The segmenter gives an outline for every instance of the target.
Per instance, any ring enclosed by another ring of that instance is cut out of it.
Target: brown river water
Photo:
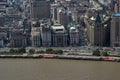
[[[47,59],[0,59],[0,80],[120,80],[120,63],[118,62],[112,62],[96,61],[92,61],[74,60],[65,60]]]

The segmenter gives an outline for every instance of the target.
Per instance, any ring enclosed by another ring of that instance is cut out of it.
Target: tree
[[[30,48],[29,53],[35,53],[35,49],[31,49]]]
[[[93,53],[94,56],[100,56],[100,51],[98,50],[94,50]]]
[[[46,53],[51,54],[53,53],[53,49],[46,49]]]
[[[15,53],[15,49],[12,48],[12,50],[11,48],[9,52],[11,53]]]
[[[19,50],[18,48],[18,53],[26,53],[26,49],[24,48],[20,48]]]
[[[56,50],[57,54],[62,54],[64,52],[61,50]]]
[[[105,56],[109,56],[107,53],[107,51],[101,51],[102,55]]]
[[[37,53],[41,53],[42,54],[46,52],[42,50],[35,52]]]

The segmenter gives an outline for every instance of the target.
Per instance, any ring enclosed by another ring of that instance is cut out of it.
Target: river
[[[47,59],[0,59],[0,80],[120,80],[120,63],[116,62],[93,61],[89,61],[75,60],[65,60]]]

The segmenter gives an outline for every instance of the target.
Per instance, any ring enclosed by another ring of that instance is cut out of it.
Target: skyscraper
[[[31,5],[30,10],[31,18],[34,19],[39,19],[37,20],[42,19],[50,18],[50,2],[46,0],[31,0]]]
[[[112,3],[117,2],[114,4],[114,11],[115,13],[119,13],[120,11],[120,0],[114,0],[114,2],[112,0]]]
[[[7,0],[0,0],[0,12],[6,13],[6,10]]]
[[[64,45],[64,47],[68,45],[67,43],[67,39],[68,35],[66,30],[63,25],[56,24],[56,25],[51,26],[52,30],[52,45],[55,47],[63,47]]]
[[[111,32],[110,30],[111,34],[111,46],[114,47],[120,47],[120,14],[118,13],[114,14],[113,13],[111,24]]]
[[[108,36],[106,32],[107,30],[107,28],[103,26],[104,24],[102,21],[102,20],[99,14],[98,14],[95,21],[94,30],[94,45],[97,46],[106,46],[106,36]]]

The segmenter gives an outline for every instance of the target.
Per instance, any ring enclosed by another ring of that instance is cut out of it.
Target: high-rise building
[[[110,46],[110,31],[111,21],[111,17],[109,16],[107,16],[103,18],[99,15],[101,14],[98,14],[96,18],[93,16],[89,19],[87,16],[84,21],[85,21],[87,29],[86,36],[89,42],[89,45],[92,46]]]
[[[37,20],[42,19],[50,18],[50,2],[46,0],[31,0],[30,14],[32,19],[39,19]]]
[[[54,25],[50,28],[52,28],[52,45],[56,47],[67,46],[68,45],[67,41],[68,37],[67,31],[65,29],[63,25],[62,25],[56,24],[58,25]]]
[[[59,7],[59,4],[53,4],[51,5],[52,9],[52,20],[54,24],[58,23],[56,24],[61,24],[62,25],[66,28],[69,22],[69,15],[65,9]]]
[[[112,3],[114,5],[114,9],[113,7],[115,13],[120,13],[120,0],[113,0]]]
[[[52,45],[51,41],[52,43],[51,39],[52,41],[51,37],[52,35],[51,34],[51,30],[49,25],[45,24],[41,24],[41,34],[42,46],[47,47],[53,46]]]
[[[111,3],[111,10],[115,12],[116,11],[115,8],[117,5],[117,0],[112,0]]]
[[[58,14],[59,4],[55,3],[53,4],[51,4],[51,6],[52,18],[53,24],[58,23]]]
[[[31,34],[31,38],[32,46],[35,47],[40,47],[41,45],[41,38],[40,31],[40,27],[32,27]]]
[[[68,12],[62,11],[60,13],[59,11],[58,19],[58,23],[62,25],[66,28],[67,28],[67,26],[69,23],[69,15],[66,13]]]
[[[111,34],[111,46],[116,47],[120,47],[120,14],[118,13],[114,14],[113,13],[111,24],[111,32],[110,30]]]
[[[79,32],[77,28],[75,27],[71,27],[69,31],[70,44],[72,46],[78,46],[79,44]]]
[[[107,42],[107,38],[110,38],[106,36],[109,36],[109,32],[108,31],[110,26],[107,26],[108,24],[103,23],[99,14],[98,14],[95,21],[94,30],[94,45],[97,46],[107,46],[108,45]],[[108,41],[109,43],[109,40]]]
[[[0,12],[6,13],[6,10],[7,0],[0,0]]]
[[[25,34],[23,29],[19,30],[21,29],[13,29],[10,34],[10,47],[23,47],[27,46],[27,40],[26,40],[28,36],[26,36],[26,32]]]

